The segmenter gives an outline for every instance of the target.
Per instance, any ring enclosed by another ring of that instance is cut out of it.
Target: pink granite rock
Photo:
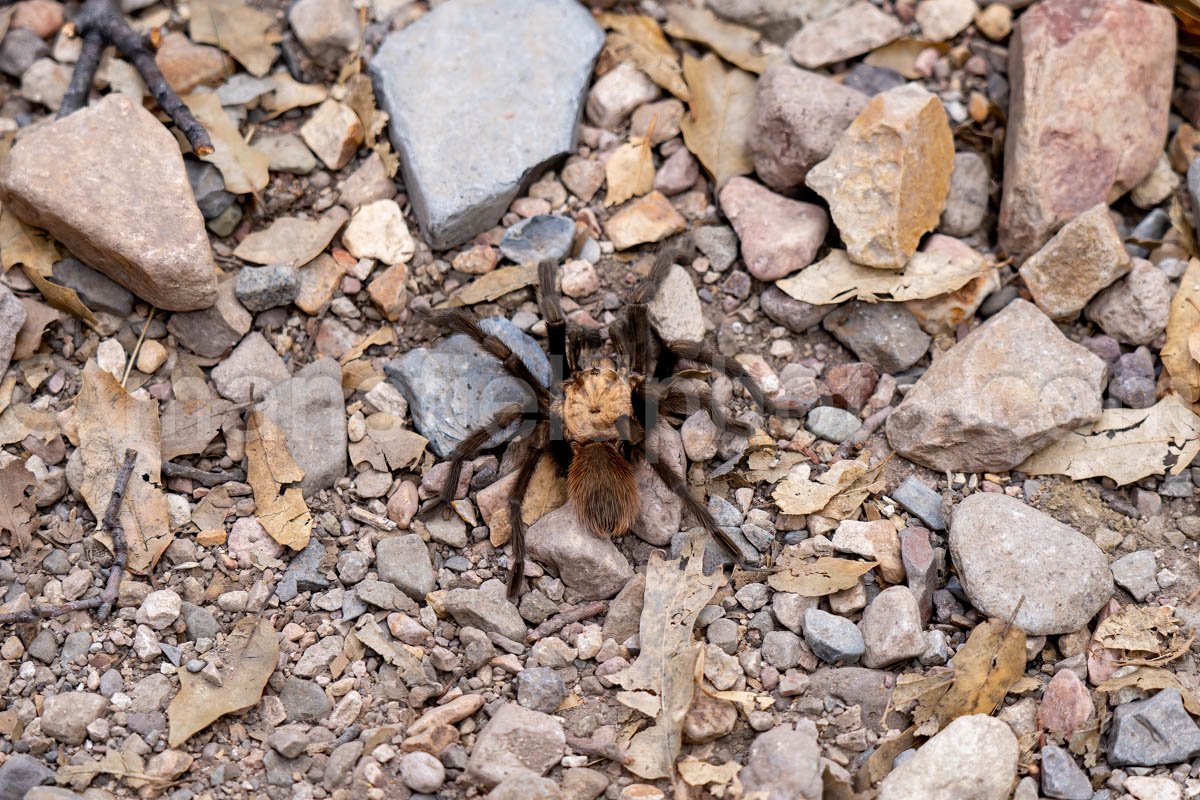
[[[720,192],[721,208],[732,224],[739,238],[743,258],[751,275],[763,281],[772,281],[786,276],[810,264],[827,233],[829,221],[826,212],[816,205],[790,199],[775,193],[747,178],[735,177],[730,180]]]

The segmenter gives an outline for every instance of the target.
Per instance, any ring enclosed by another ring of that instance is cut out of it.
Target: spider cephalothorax
[[[623,534],[636,524],[641,504],[633,466],[643,459],[705,529],[738,553],[703,503],[688,490],[685,479],[655,451],[646,433],[659,424],[661,415],[682,415],[705,407],[719,427],[746,436],[752,431],[745,423],[728,419],[713,401],[707,384],[700,384],[676,370],[683,359],[740,379],[760,408],[768,412],[774,408],[740,364],[725,359],[703,344],[665,340],[650,320],[647,304],[653,299],[674,262],[674,251],[665,251],[657,257],[650,273],[635,289],[621,316],[609,327],[609,348],[599,333],[566,323],[555,286],[555,265],[550,261],[539,264],[537,297],[547,328],[548,348],[555,374],[550,386],[540,384],[523,361],[499,338],[486,334],[472,315],[460,308],[432,313],[431,321],[456,333],[466,334],[502,362],[508,371],[528,384],[536,402],[536,410],[515,402],[502,408],[488,424],[466,436],[455,449],[440,501],[452,500],[464,462],[478,454],[493,433],[523,419],[528,441],[508,503],[512,533],[513,555],[508,594],[515,598],[523,576],[525,527],[521,512],[522,500],[542,455],[549,453],[566,475],[569,501],[580,520],[595,535],[609,537]]]

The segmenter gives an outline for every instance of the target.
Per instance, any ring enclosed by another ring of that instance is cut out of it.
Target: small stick
[[[162,473],[170,478],[187,478],[208,488],[214,487],[227,482],[244,482],[245,474],[240,470],[233,470],[227,471],[215,470],[211,472],[206,472],[192,466],[170,462],[163,462],[161,466]]]
[[[835,451],[835,458],[846,458],[855,447],[863,443],[883,424],[894,409],[894,406],[888,406],[867,417],[860,428]]]
[[[622,765],[628,764],[630,760],[627,750],[614,743],[603,744],[597,743],[594,740],[566,734],[565,742],[571,749],[580,754],[610,760]]]
[[[102,529],[107,529],[112,536],[114,556],[106,586],[100,595],[68,602],[57,606],[37,606],[21,611],[0,615],[0,625],[11,625],[28,623],[41,619],[48,619],[77,611],[98,608],[97,617],[102,622],[106,620],[117,597],[119,586],[127,561],[127,545],[122,525],[119,520],[119,513],[136,458],[136,451],[128,449],[116,478],[111,499],[101,524]]]
[[[124,388],[133,367],[135,361],[139,354],[145,339],[149,326],[155,315],[157,309],[152,307],[148,316],[142,326],[142,330],[138,338],[134,348],[127,362],[120,384],[122,388]]]
[[[546,620],[527,636],[527,640],[532,643],[559,631],[567,625],[576,622],[605,613],[608,608],[608,603],[604,601],[593,601],[558,614]]]

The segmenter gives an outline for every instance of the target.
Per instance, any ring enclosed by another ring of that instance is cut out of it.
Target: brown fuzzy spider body
[[[523,577],[525,525],[520,507],[542,455],[552,455],[566,476],[568,498],[579,520],[595,535],[608,538],[624,534],[636,524],[641,504],[633,465],[644,460],[666,487],[680,497],[692,517],[736,555],[736,546],[714,520],[705,503],[690,491],[683,476],[656,452],[646,434],[659,424],[662,415],[684,416],[704,407],[719,426],[744,436],[753,432],[747,424],[729,419],[713,400],[707,384],[697,385],[678,367],[684,359],[741,380],[758,406],[769,413],[774,407],[738,362],[726,360],[703,344],[665,340],[651,322],[647,308],[674,263],[673,252],[663,251],[656,260],[649,277],[636,288],[622,314],[608,329],[611,349],[603,348],[601,335],[566,323],[555,286],[554,263],[540,263],[537,297],[546,325],[549,351],[556,375],[550,385],[540,384],[524,362],[502,340],[483,331],[474,317],[461,309],[434,312],[431,320],[452,332],[468,335],[531,388],[537,410],[516,402],[500,409],[488,424],[466,436],[454,450],[440,500],[451,501],[464,463],[482,449],[494,431],[522,421],[527,443],[508,502],[513,548],[508,595],[515,599]]]

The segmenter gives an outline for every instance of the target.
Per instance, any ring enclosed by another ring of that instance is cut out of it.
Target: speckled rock
[[[569,503],[543,516],[529,528],[525,537],[529,557],[553,567],[565,584],[587,599],[606,599],[616,594],[634,574],[629,562],[610,540],[593,535],[580,521]]]
[[[1061,228],[1050,241],[1025,261],[1018,271],[1040,309],[1053,318],[1067,320],[1074,318],[1096,293],[1108,286],[1129,271],[1131,261],[1106,205],[1101,203],[1081,213]]]
[[[764,282],[780,279],[810,264],[824,240],[828,227],[828,216],[819,206],[790,199],[777,194],[747,178],[734,176],[719,192],[722,209],[738,234],[743,259],[751,275]]]
[[[977,609],[987,616],[1009,619],[1033,636],[1071,633],[1082,629],[1112,595],[1113,583],[1107,558],[1091,539],[1017,499],[1002,494],[981,492],[964,499],[953,512],[949,538],[950,550],[965,593]]]
[[[1028,302],[1017,300],[971,333],[933,363],[887,420],[886,429],[890,445],[903,456],[939,471],[1005,472],[1066,432],[1099,418],[1106,366],[1100,358],[1068,340],[1042,312]]]
[[[978,714],[959,717],[919,748],[914,756],[905,761],[886,777],[880,787],[879,800],[1008,800],[1015,782],[1019,749],[1017,739],[1009,725],[1002,721],[985,715]]]
[[[561,724],[548,715],[524,708],[514,702],[502,706],[478,734],[466,770],[466,777],[474,783],[489,787],[494,786],[515,773],[523,771],[544,774],[559,761],[565,751],[565,736]]]

